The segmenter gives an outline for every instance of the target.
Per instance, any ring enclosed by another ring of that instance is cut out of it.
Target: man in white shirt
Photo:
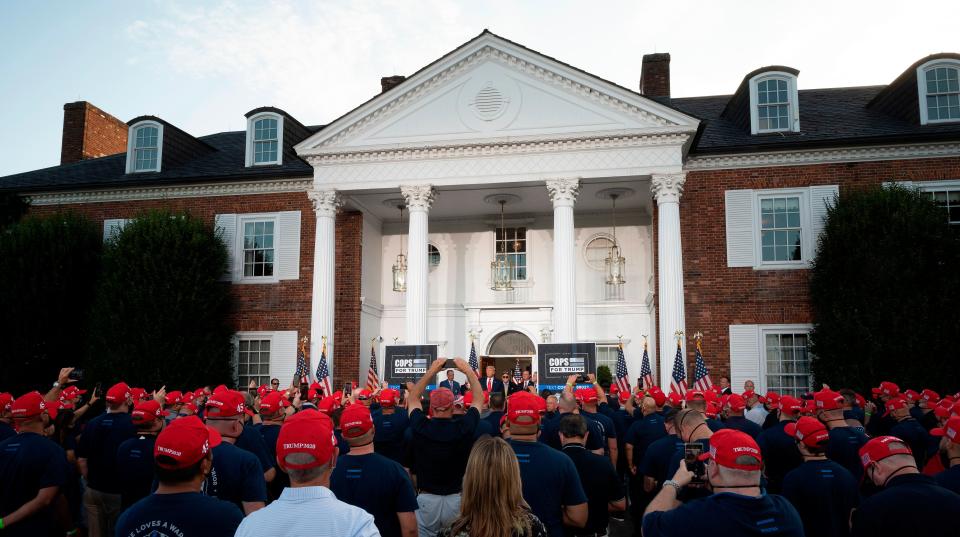
[[[291,486],[285,489],[279,498],[268,506],[249,515],[239,527],[235,537],[258,537],[266,535],[281,537],[303,537],[305,530],[313,537],[379,537],[380,533],[375,525],[373,516],[361,509],[337,500],[329,488],[331,473],[336,465],[337,451],[333,423],[329,417],[315,410],[304,410],[287,419],[280,431],[277,443],[277,458],[281,469],[289,475]],[[305,513],[309,513],[309,521],[303,518]]]

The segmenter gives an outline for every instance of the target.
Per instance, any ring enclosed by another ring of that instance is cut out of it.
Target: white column
[[[406,345],[427,344],[428,286],[428,213],[437,193],[431,184],[426,185],[401,185],[401,192],[406,202],[409,215],[408,266],[406,300]]]
[[[312,201],[316,216],[312,302],[311,307],[310,357],[311,361],[311,378],[315,373],[321,351],[322,337],[327,336],[327,357],[331,378],[335,365],[333,360],[334,352],[335,290],[335,229],[337,212],[342,205],[342,199],[336,190],[313,190],[308,193],[308,197]]]
[[[553,340],[562,343],[578,341],[577,332],[575,281],[575,241],[573,208],[580,190],[580,178],[547,179],[546,184],[554,209],[554,303],[553,317],[554,325]]]
[[[657,345],[660,382],[663,387],[669,386],[676,349],[676,330],[685,330],[684,307],[683,272],[680,226],[679,201],[682,194],[685,177],[684,172],[674,174],[656,174],[652,176],[651,189],[657,203],[658,249],[658,280],[659,296],[657,301],[659,313],[659,325]]]

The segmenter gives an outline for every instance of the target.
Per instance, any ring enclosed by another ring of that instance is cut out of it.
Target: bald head
[[[576,399],[572,393],[565,390],[561,395],[558,407],[562,413],[569,413],[578,410],[578,407]]]

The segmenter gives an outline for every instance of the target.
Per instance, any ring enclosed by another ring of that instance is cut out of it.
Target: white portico
[[[334,214],[341,207],[363,213],[361,295],[361,349],[374,336],[382,336],[385,343],[438,343],[441,356],[466,356],[473,335],[479,355],[490,355],[500,334],[524,335],[531,343],[589,341],[612,345],[623,336],[631,377],[638,377],[643,335],[649,335],[652,364],[656,368],[655,341],[666,341],[671,355],[674,331],[683,328],[683,287],[680,250],[679,202],[684,180],[682,162],[698,121],[661,104],[486,32],[414,74],[395,88],[368,101],[295,147],[314,166],[314,202],[318,217],[312,307],[312,354],[319,355],[319,335],[327,335],[335,369],[334,312]],[[611,191],[618,192],[616,240],[627,260],[625,284],[614,289],[604,284],[603,271],[597,268],[598,254],[611,240]],[[512,290],[492,291],[490,264],[499,254],[511,258]],[[393,292],[391,268],[401,248],[409,258],[406,292]],[[658,211],[659,306],[660,326],[654,321],[653,212]],[[397,205],[405,206],[402,223]],[[670,373],[658,367],[662,380]]]

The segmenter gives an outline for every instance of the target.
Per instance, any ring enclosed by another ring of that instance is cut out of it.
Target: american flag
[[[519,359],[517,359],[515,364],[514,373],[514,381],[518,384],[523,381],[522,380],[522,374],[519,362]]]
[[[321,349],[321,353],[316,374],[317,381],[320,383],[324,390],[324,395],[328,396],[333,393],[330,380],[326,357],[326,344],[324,340]]]
[[[643,385],[643,389],[645,390],[655,385],[654,381],[648,353],[647,342],[644,340],[644,349],[642,359],[641,374]]]
[[[616,384],[621,392],[628,393],[630,392],[630,388],[628,372],[625,360],[622,343],[618,344],[618,352],[616,370]]]
[[[295,374],[295,378],[299,379],[299,384],[309,384],[309,365],[308,367],[305,353],[304,346],[302,343],[298,350],[297,357],[297,361]]]
[[[478,379],[480,375],[479,370],[479,363],[474,343],[471,339],[471,347],[468,361],[470,367],[475,373],[478,377]]]
[[[698,338],[696,343],[694,385],[695,389],[704,392],[712,388],[712,382],[711,380],[701,352],[701,343]]]
[[[371,391],[376,391],[380,386],[380,380],[377,371],[377,365],[375,353],[375,347],[371,346],[371,352],[370,363],[368,369],[366,388]]]
[[[682,396],[684,396],[687,390],[685,367],[682,352],[680,340],[678,341],[676,354],[672,372],[670,389],[671,393],[677,393]]]

